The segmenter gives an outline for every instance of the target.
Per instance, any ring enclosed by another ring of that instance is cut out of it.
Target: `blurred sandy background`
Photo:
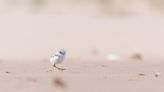
[[[0,3],[0,43],[0,59],[3,60],[41,60],[48,59],[50,55],[60,48],[66,48],[68,52],[68,58],[77,58],[94,60],[101,59],[105,59],[108,53],[114,53],[119,55],[123,58],[127,58],[130,54],[135,53],[139,53],[144,54],[145,59],[153,58],[158,59],[163,59],[164,48],[163,39],[164,41],[163,34],[164,25],[163,12],[163,0],[61,0],[63,1],[57,0],[1,0]],[[99,53],[96,57],[91,54],[96,50]]]

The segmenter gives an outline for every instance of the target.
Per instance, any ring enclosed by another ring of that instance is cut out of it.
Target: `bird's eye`
[[[59,53],[63,54],[65,53],[61,51]]]

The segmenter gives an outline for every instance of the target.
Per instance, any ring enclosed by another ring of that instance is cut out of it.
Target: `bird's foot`
[[[57,69],[61,71],[63,71],[67,69],[56,67],[55,68]]]
[[[67,69],[56,67],[55,68],[57,69],[61,71],[63,71]]]
[[[58,67],[55,65],[54,64],[54,68],[58,69],[58,70],[62,71],[66,70],[66,69]]]
[[[65,71],[67,69],[61,68],[58,70]]]

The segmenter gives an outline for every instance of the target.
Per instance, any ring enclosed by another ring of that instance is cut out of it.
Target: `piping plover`
[[[54,67],[60,70],[65,70],[65,69],[57,67],[56,64],[60,64],[64,61],[66,54],[66,50],[65,49],[61,49],[58,51],[50,57],[50,61],[53,66]]]

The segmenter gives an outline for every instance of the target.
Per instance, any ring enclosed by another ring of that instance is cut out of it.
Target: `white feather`
[[[65,58],[65,50],[63,50],[64,52],[64,54],[61,54],[60,51],[62,50],[58,51],[55,55],[54,53],[50,58],[50,61],[52,65],[57,64],[59,64],[63,62]]]

